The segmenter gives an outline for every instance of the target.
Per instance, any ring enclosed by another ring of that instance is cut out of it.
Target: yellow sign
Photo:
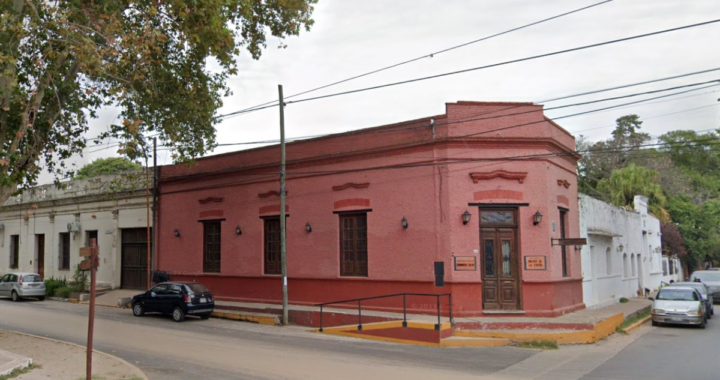
[[[454,257],[455,261],[455,271],[476,271],[476,258],[472,256],[466,256],[464,257]]]
[[[525,270],[547,270],[546,260],[546,256],[525,256]]]

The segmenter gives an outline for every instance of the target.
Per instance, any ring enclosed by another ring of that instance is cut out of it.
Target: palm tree
[[[611,204],[629,209],[633,209],[634,195],[642,195],[648,198],[648,212],[656,217],[664,223],[670,222],[670,217],[668,212],[664,207],[667,200],[658,181],[659,175],[657,172],[635,164],[631,164],[624,168],[614,170],[608,179],[602,179],[598,184],[597,189],[606,196],[606,198]]]

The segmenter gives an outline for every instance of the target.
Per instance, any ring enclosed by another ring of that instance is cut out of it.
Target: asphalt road
[[[311,333],[300,327],[276,327],[216,319],[204,320],[189,318],[183,323],[175,323],[169,317],[157,316],[133,317],[131,310],[97,307],[95,348],[120,357],[136,365],[152,379],[354,379],[411,379],[415,380],[458,379],[509,380],[532,379],[574,380],[639,379],[720,379],[720,370],[714,369],[720,337],[720,315],[709,322],[705,330],[689,327],[651,327],[647,325],[627,336],[615,335],[594,345],[563,346],[558,350],[542,351],[513,348],[473,348],[441,349],[361,340]],[[0,298],[0,328],[43,336],[84,345],[87,331],[87,306],[50,301],[25,301],[18,303]]]
[[[175,323],[169,317],[157,316],[133,317],[130,310],[98,307],[96,313],[94,348],[120,357],[136,365],[152,379],[351,379],[394,379],[433,380],[445,378],[468,379],[491,374],[519,363],[539,353],[538,351],[513,348],[480,348],[442,349],[368,341],[309,333],[304,328],[263,326],[240,322],[216,319],[204,320],[189,318],[183,323]],[[33,334],[85,345],[87,330],[87,306],[53,301],[26,301],[15,303],[7,299],[0,299],[0,328]]]
[[[610,359],[582,378],[584,380],[595,380],[616,379],[621,380],[654,379],[713,380],[720,379],[720,368],[718,364],[718,350],[720,346],[720,313],[709,321],[705,330],[688,326],[671,326],[651,327],[649,331],[629,345],[617,355]]]

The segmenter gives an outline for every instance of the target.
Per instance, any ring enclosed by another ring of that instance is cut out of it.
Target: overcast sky
[[[428,54],[603,1],[557,0],[461,0],[320,0],[315,9],[315,24],[311,31],[285,40],[286,48],[278,50],[279,40],[270,38],[261,58],[254,62],[247,53],[239,57],[239,75],[228,81],[234,95],[226,99],[221,115],[277,99],[277,85],[282,83],[286,96]],[[288,105],[285,110],[287,138],[341,132],[393,123],[443,113],[445,103],[461,100],[486,101],[538,102],[562,96],[716,68],[720,68],[720,23],[708,25],[570,53],[383,89]],[[718,0],[615,0],[605,4],[541,24],[302,96],[296,99],[362,88],[497,63],[716,19],[720,19]],[[656,136],[671,130],[684,129],[703,131],[720,127],[720,87],[716,86],[642,104],[577,117],[559,118],[565,115],[665,94],[656,94],[581,107],[546,111],[548,115],[577,137],[582,134],[594,141],[608,138],[618,117],[633,113],[645,120],[642,130]],[[217,128],[219,143],[234,143],[279,139],[279,119],[277,107],[225,119]],[[550,107],[720,79],[720,71],[544,104]],[[100,119],[93,121],[88,136],[95,136],[117,117],[117,111],[107,110]],[[86,154],[75,161],[80,165],[96,158],[116,155],[113,148]],[[168,152],[158,152],[158,162],[171,164]],[[214,154],[247,148],[251,146],[217,148]]]

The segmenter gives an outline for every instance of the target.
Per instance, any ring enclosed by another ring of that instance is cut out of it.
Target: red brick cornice
[[[497,170],[490,172],[473,172],[469,173],[469,174],[473,181],[473,183],[477,183],[481,180],[487,180],[496,178],[500,178],[512,180],[516,180],[522,184],[527,176],[527,172],[513,172],[502,170]]]

